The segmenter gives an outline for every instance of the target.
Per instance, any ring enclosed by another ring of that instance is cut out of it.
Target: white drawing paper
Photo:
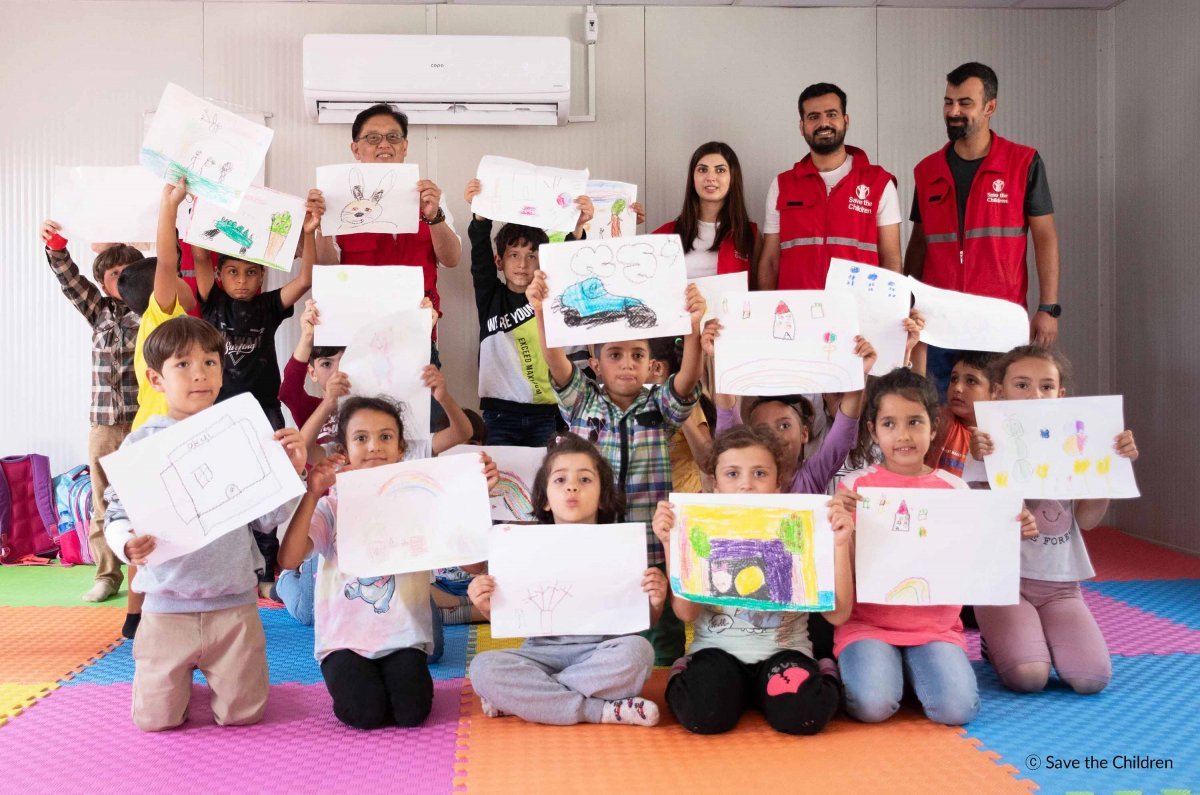
[[[586,194],[589,174],[588,169],[572,170],[535,165],[514,159],[488,155],[481,159],[475,176],[481,182],[481,192],[475,196],[471,204],[471,212],[495,221],[525,225],[550,231],[569,232],[574,230],[580,214],[574,202],[578,196]]]
[[[500,638],[563,635],[619,635],[642,631],[649,627],[649,601],[640,584],[647,566],[645,524],[639,523],[597,525],[497,525],[491,529],[488,546],[488,570],[497,583],[491,602],[491,637]]]
[[[1005,352],[1029,342],[1029,319],[1025,308],[1005,300],[932,287],[910,277],[909,282],[915,301],[915,306],[924,316],[925,326],[920,335],[922,341],[934,346],[951,349]]]
[[[149,130],[144,138],[139,162],[168,183],[176,183],[181,175],[186,177],[188,193],[235,210],[263,164],[273,136],[273,130],[247,120],[238,114],[195,96],[174,83],[167,83]]]
[[[140,166],[119,167],[58,167],[55,172],[55,183],[51,217],[63,226],[62,235],[69,240],[98,242],[148,243],[156,240],[158,210],[162,193],[162,181]]]
[[[637,236],[636,214],[631,206],[637,201],[637,185],[618,181],[588,180],[586,194],[592,200],[594,213],[592,218],[585,227],[587,239],[594,240]]]
[[[372,577],[414,572],[478,562],[487,558],[490,523],[486,480],[477,459],[460,456],[443,456],[340,473],[337,477],[338,509],[338,567],[342,572],[355,577]]]
[[[749,292],[749,271],[737,272],[697,278],[692,280],[705,298],[706,308],[703,323],[714,317],[719,317],[726,306],[728,295]]]
[[[546,451],[545,447],[530,447],[493,445],[481,446],[463,444],[450,449],[443,455],[487,453],[496,464],[499,474],[499,483],[489,496],[492,520],[506,522],[524,522],[533,521],[532,489],[535,476],[544,459]]]
[[[825,495],[763,494],[693,494],[671,493],[669,499],[675,506],[676,523],[669,538],[671,592],[692,602],[758,611],[829,611],[835,608],[834,565],[834,543]]]
[[[983,459],[991,488],[1034,499],[1131,498],[1140,495],[1134,476],[1132,462],[1116,454],[1113,439],[1125,429],[1122,395],[1066,398],[976,402],[975,407],[978,428],[991,436],[995,451]]]
[[[722,330],[715,343],[714,367],[716,390],[721,393],[743,395],[772,395],[854,391],[864,387],[863,360],[854,353],[859,327],[857,307],[854,298],[846,293],[821,291],[761,291],[727,295],[723,305],[728,309],[720,316]]]
[[[279,270],[290,271],[303,230],[305,215],[305,199],[262,187],[249,186],[237,210],[230,210],[202,198],[196,200],[183,240],[193,245]]]
[[[320,323],[316,325],[314,343],[319,346],[349,345],[360,327],[405,309],[418,308],[424,295],[424,276],[421,267],[397,265],[368,266],[318,265],[313,268],[313,282],[312,293],[320,314]]]
[[[220,537],[267,514],[304,492],[304,487],[256,400],[248,392],[220,403],[101,459],[109,481],[116,489],[137,534],[155,536],[156,548],[147,559],[150,566],[198,550]]]
[[[430,363],[429,338],[432,327],[431,310],[418,308],[405,310],[368,323],[359,328],[340,360],[339,369],[350,379],[351,395],[373,396],[384,395],[403,404],[403,434],[405,439],[425,439],[430,437],[430,389],[423,384],[421,372]]]
[[[322,218],[321,231],[324,236],[347,235],[364,233],[409,234],[419,231],[420,195],[416,187],[419,180],[419,166],[410,164],[354,163],[318,167],[316,171],[316,187],[322,191],[326,204],[326,211]]]
[[[905,365],[905,349],[907,334],[902,324],[909,314],[911,298],[909,280],[902,275],[886,269],[835,258],[830,261],[825,288],[827,292],[844,292],[853,296],[857,306],[861,335],[873,345],[878,357],[870,372],[873,376],[882,376],[894,369]]]
[[[692,322],[686,308],[686,267],[679,238],[675,235],[644,235],[598,242],[587,240],[542,245],[539,249],[540,268],[545,273],[548,291],[544,306],[547,346],[554,347],[689,334]]]
[[[857,601],[866,603],[900,605],[1009,605],[1017,603],[1020,577],[1020,526],[1021,498],[1015,494],[963,489],[899,489],[863,487],[857,490],[865,498],[856,510],[855,571]]]

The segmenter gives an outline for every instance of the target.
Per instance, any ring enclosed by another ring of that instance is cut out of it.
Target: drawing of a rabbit
[[[363,176],[359,169],[355,168],[350,171],[351,192],[354,199],[343,207],[340,215],[341,223],[338,233],[373,232],[395,233],[397,225],[390,221],[380,220],[384,210],[381,200],[391,188],[395,178],[395,173],[390,171],[383,176],[376,189],[369,198],[365,198]]]

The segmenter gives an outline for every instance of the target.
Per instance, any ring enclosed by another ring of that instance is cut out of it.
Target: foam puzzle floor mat
[[[1193,738],[1200,709],[1200,560],[1102,527],[1087,536],[1098,576],[1083,592],[1113,654],[1113,681],[1103,693],[1081,697],[1055,681],[1041,694],[1016,694],[1002,687],[989,664],[979,659],[977,634],[967,633],[983,705],[979,717],[963,729],[931,724],[912,703],[884,724],[865,725],[840,715],[816,737],[794,737],[773,732],[758,713],[749,712],[732,732],[716,736],[691,735],[675,722],[662,698],[668,670],[656,669],[645,691],[662,706],[662,723],[653,729],[607,726],[552,727],[484,717],[466,676],[470,661],[479,652],[518,646],[520,640],[492,638],[488,625],[446,627],[444,657],[430,668],[435,681],[434,711],[422,727],[361,732],[338,723],[313,652],[313,630],[296,622],[282,609],[261,604],[272,687],[264,722],[252,727],[222,727],[213,723],[206,680],[196,673],[188,722],[181,729],[155,734],[140,733],[130,719],[133,643],[119,639],[124,599],[93,605],[78,600],[91,584],[91,566],[0,568],[0,778],[7,792],[171,793],[343,791],[382,786],[405,793],[477,793],[708,792],[937,793],[1200,793],[1200,744]],[[49,764],[47,755],[55,748],[86,749],[86,763]]]

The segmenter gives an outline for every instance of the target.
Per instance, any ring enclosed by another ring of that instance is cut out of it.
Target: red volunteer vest
[[[369,233],[336,236],[335,240],[341,252],[341,265],[392,265],[421,267],[423,271],[424,291],[440,314],[440,296],[437,290],[437,261],[433,246],[430,226],[420,221],[417,232],[412,234],[397,234]],[[436,325],[432,337],[437,338]]]
[[[824,290],[830,259],[835,257],[872,265],[879,265],[877,213],[880,199],[888,182],[895,182],[895,177],[879,166],[871,164],[865,152],[855,147],[846,146],[847,153],[853,156],[851,171],[830,191],[808,155],[791,169],[778,175],[779,194],[776,206],[780,214],[780,258],[777,290]]]
[[[1029,167],[1037,150],[1007,140],[993,133],[991,146],[972,183],[960,238],[955,184],[945,155],[951,143],[922,160],[914,170],[921,220],[926,242],[923,281],[931,286],[1007,300],[1025,307],[1028,284],[1027,263],[1027,227],[1024,209]]]
[[[750,270],[750,260],[751,252],[745,252],[744,255],[736,252],[732,238],[727,236],[722,241],[718,249],[717,265],[718,269],[718,275],[740,272],[746,272]],[[652,234],[674,234],[676,227],[676,221],[671,221],[656,229]],[[752,224],[752,230],[754,237],[758,234],[757,226]]]

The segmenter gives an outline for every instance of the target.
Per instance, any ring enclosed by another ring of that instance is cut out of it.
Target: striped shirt
[[[669,440],[690,415],[699,397],[700,387],[698,383],[685,401],[676,396],[673,389],[674,376],[664,385],[644,388],[627,409],[621,410],[592,379],[586,378],[578,368],[574,368],[571,378],[563,388],[555,387],[560,409],[570,431],[594,443],[603,457],[613,468],[618,487],[624,490],[626,501],[625,522],[645,522],[649,565],[665,563],[664,549],[651,530],[651,523],[658,501],[667,499],[672,487]]]
[[[66,250],[54,251],[46,249],[47,259],[60,284],[61,290],[92,327],[91,396],[90,422],[95,425],[109,426],[131,423],[138,409],[138,387],[133,363],[135,343],[141,318],[121,301],[105,295],[96,285],[82,275]]]

